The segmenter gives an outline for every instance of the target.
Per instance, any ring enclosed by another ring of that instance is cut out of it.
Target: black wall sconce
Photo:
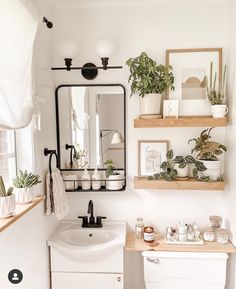
[[[98,55],[101,59],[102,63],[102,66],[96,66],[95,64],[91,63],[87,63],[82,66],[78,66],[78,67],[72,65],[73,56],[76,54],[76,45],[73,43],[69,41],[68,46],[66,45],[64,46],[62,50],[63,50],[62,54],[64,55],[68,55],[69,54],[70,56],[64,58],[65,63],[65,67],[54,67],[50,69],[55,70],[64,70],[68,71],[75,70],[81,70],[81,73],[84,78],[88,80],[93,80],[97,75],[99,70],[117,69],[121,69],[124,67],[120,66],[109,66],[109,57],[114,47],[113,43],[109,40],[105,38],[104,39],[100,39],[96,45],[96,50]]]

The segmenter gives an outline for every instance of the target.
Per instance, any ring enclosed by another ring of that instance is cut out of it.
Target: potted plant
[[[122,189],[123,185],[123,176],[117,172],[117,169],[114,161],[110,159],[103,164],[107,167],[106,168],[105,175],[107,179],[106,182],[106,189],[111,190],[118,190]]]
[[[33,200],[34,196],[34,194],[33,187],[39,183],[41,183],[39,174],[38,176],[32,173],[29,173],[26,169],[24,172],[21,170],[20,169],[16,177],[16,178],[13,179],[14,189],[13,193],[14,192],[16,200],[16,203],[22,204],[29,203]]]
[[[15,201],[15,197],[12,193],[13,191],[13,187],[8,188],[8,190],[6,191],[4,183],[2,176],[0,176],[0,218],[6,218],[10,216],[14,213],[16,206]]]
[[[212,114],[213,118],[219,118],[223,117],[227,114],[228,110],[228,108],[225,103],[226,81],[226,66],[225,64],[223,75],[223,80],[218,81],[218,85],[217,82],[217,73],[215,72],[213,81],[213,64],[211,61],[210,70],[210,78],[209,82],[207,79],[207,95],[211,105]]]
[[[133,58],[128,59],[126,63],[130,70],[129,82],[131,82],[131,96],[137,93],[140,97],[140,115],[161,115],[161,105],[162,95],[168,88],[174,89],[173,82],[174,84],[174,78],[171,66],[159,65],[144,52],[143,51],[139,57]]]
[[[201,173],[206,170],[206,168],[202,162],[197,160],[193,157],[190,155],[185,156],[185,157],[181,156],[177,156],[174,158],[173,150],[169,150],[166,155],[167,160],[162,163],[161,166],[162,172],[153,175],[148,178],[149,180],[153,180],[163,178],[168,181],[170,181],[178,179],[184,179],[189,176],[188,164],[189,165],[190,163],[193,167],[192,171],[192,175],[197,178],[198,173]]]
[[[211,141],[211,136],[210,134],[213,128],[209,128],[204,130],[203,130],[198,138],[194,138],[189,140],[188,143],[193,142],[191,141],[195,142],[195,146],[194,147],[191,151],[192,153],[195,152],[197,153],[197,159],[199,159],[204,165],[207,169],[204,173],[204,175],[209,177],[209,179],[215,181],[221,178],[221,164],[219,158],[218,160],[218,155],[222,154],[222,153],[227,151],[226,147],[224,145],[214,141]]]
[[[87,164],[84,162],[84,158],[87,152],[88,151],[84,150],[81,149],[79,144],[76,144],[74,148],[73,160],[74,168],[78,168],[78,169],[83,167]]]

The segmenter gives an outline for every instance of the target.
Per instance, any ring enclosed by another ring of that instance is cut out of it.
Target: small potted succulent
[[[0,218],[6,218],[10,216],[14,213],[16,206],[15,201],[15,197],[13,193],[13,187],[9,187],[7,191],[6,191],[4,182],[2,176],[0,176]]]
[[[39,183],[41,183],[40,178],[40,176],[29,172],[26,169],[25,171],[19,170],[18,174],[17,174],[16,178],[13,179],[14,189],[13,193],[14,192],[16,200],[16,203],[23,204],[29,203],[33,200],[34,196],[34,194],[33,187]]]
[[[144,52],[142,52],[140,56],[133,58],[128,59],[126,63],[130,70],[129,82],[131,82],[131,96],[134,94],[138,94],[140,97],[140,115],[161,115],[161,105],[162,95],[168,88],[174,89],[173,82],[174,84],[174,78],[171,66],[159,65]]]
[[[210,77],[209,82],[207,79],[207,95],[209,100],[211,104],[212,114],[213,118],[220,118],[224,117],[227,113],[228,112],[228,108],[225,103],[226,97],[225,98],[226,88],[226,66],[225,64],[223,75],[223,79],[218,81],[218,84],[217,81],[217,73],[215,72],[213,81],[213,64],[211,61],[210,70]]]
[[[227,151],[227,149],[224,145],[214,141],[210,140],[211,139],[211,135],[210,135],[213,128],[210,128],[203,130],[198,138],[194,138],[189,140],[188,143],[192,142],[196,142],[194,147],[191,151],[192,153],[196,152],[197,154],[197,159],[201,161],[207,169],[204,173],[204,175],[209,177],[209,180],[216,181],[220,179],[221,179],[221,164],[219,159],[218,158],[219,155]]]
[[[106,189],[111,190],[118,190],[122,189],[123,185],[123,176],[117,172],[117,169],[114,161],[110,159],[109,158],[104,164],[106,168],[105,175],[107,179],[106,182]]]

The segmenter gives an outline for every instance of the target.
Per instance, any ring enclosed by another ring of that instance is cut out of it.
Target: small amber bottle
[[[151,226],[145,226],[144,229],[144,241],[148,243],[151,243],[155,241],[155,239],[154,228]]]

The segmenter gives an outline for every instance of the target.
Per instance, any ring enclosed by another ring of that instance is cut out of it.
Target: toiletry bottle
[[[99,170],[95,169],[93,174],[92,177],[92,189],[95,190],[100,190],[101,186],[101,174],[97,171]]]
[[[182,220],[179,224],[178,228],[179,230],[179,241],[182,241],[183,242],[187,241],[187,226]]]
[[[136,238],[141,239],[143,238],[144,230],[144,226],[143,219],[142,217],[138,217],[136,220],[135,230],[136,236]]]
[[[91,186],[91,182],[90,175],[87,169],[87,167],[84,171],[84,172],[82,176],[82,190],[90,190]]]

